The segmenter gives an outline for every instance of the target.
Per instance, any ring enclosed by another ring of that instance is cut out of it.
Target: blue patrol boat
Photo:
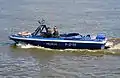
[[[58,37],[51,37],[53,36],[49,37],[47,36],[48,30],[48,29],[47,25],[44,24],[44,20],[40,21],[38,21],[40,25],[33,33],[23,32],[21,32],[17,34],[13,34],[9,36],[10,39],[14,41],[15,41],[16,44],[19,43],[31,44],[32,45],[39,46],[47,48],[58,49],[104,49],[105,47],[106,42],[107,44],[107,39],[105,35],[106,34],[100,33],[99,35],[98,33],[96,37],[92,38],[91,35],[87,35],[85,36],[81,35],[78,33],[73,33],[61,34],[60,33]]]

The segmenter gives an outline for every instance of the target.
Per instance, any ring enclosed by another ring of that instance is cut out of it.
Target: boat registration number
[[[68,46],[71,47],[74,46],[72,47],[76,46],[76,43],[64,43],[64,46]],[[46,43],[46,45],[53,46],[60,46],[60,44],[58,43]],[[62,47],[62,44],[61,45]]]
[[[76,46],[76,43],[65,43],[65,46]]]

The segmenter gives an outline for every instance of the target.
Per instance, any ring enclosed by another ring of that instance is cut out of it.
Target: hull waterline
[[[60,39],[60,40],[55,38],[51,39],[52,38],[48,39],[44,39],[43,37],[43,39],[29,38],[24,38],[20,37],[22,38],[16,37],[14,37],[10,36],[9,38],[14,41],[16,42],[14,43],[20,43],[20,42],[33,45],[38,46],[45,47],[45,48],[60,49],[104,49],[105,47],[106,41],[99,42],[97,41],[82,41],[70,40],[66,40]]]
[[[14,41],[16,42],[14,43],[20,43],[20,42],[33,45],[38,46],[44,47],[46,48],[61,49],[69,49],[67,48],[72,49],[104,49],[105,47],[106,42],[107,42],[105,34],[101,33],[97,34],[96,38],[93,39],[89,34],[85,36],[82,35],[78,33],[73,33],[63,34],[59,34],[59,33],[56,26],[54,28],[54,35],[52,32],[51,28],[44,24],[45,22],[45,20],[41,20],[43,21],[39,21],[37,22],[41,25],[32,33],[26,32],[21,32],[17,34],[9,36],[10,39]]]

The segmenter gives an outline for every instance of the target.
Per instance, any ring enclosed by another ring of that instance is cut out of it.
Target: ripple
[[[116,37],[117,37],[120,37],[120,25],[119,17],[120,15],[120,0],[106,0],[108,1],[102,0],[48,0],[15,0],[9,1],[5,0],[0,0],[0,23],[1,29],[0,33],[1,37],[0,48],[0,78],[119,78],[120,76],[120,61],[119,63],[120,57],[120,39]],[[25,45],[21,45],[16,47],[11,46],[11,43],[8,42],[10,41],[5,41],[8,34],[12,33],[14,28],[14,32],[20,32],[18,31],[28,30],[33,31],[34,28],[36,28],[37,24],[35,24],[36,20],[38,20],[40,17],[45,18],[50,21],[48,25],[52,24],[53,25],[51,26],[56,25],[61,29],[60,32],[71,32],[75,31],[80,33],[83,34],[96,34],[100,32],[106,33],[107,36],[111,37],[115,37],[115,38],[109,39],[109,41],[113,43],[111,43],[111,48],[106,50],[98,50],[78,49],[74,49],[56,50],[45,48],[39,46]],[[11,47],[7,47],[10,45]]]
[[[12,45],[11,44],[13,43],[7,42],[0,42],[0,46]]]
[[[38,63],[32,58],[30,57],[26,58],[28,57],[24,58],[20,58],[14,59],[16,58],[8,58],[10,57],[6,58],[6,60],[1,60],[0,63],[1,64],[0,67],[0,74],[1,76],[10,77],[14,77],[12,76],[17,77],[25,76],[28,77],[32,77],[38,75],[40,71],[40,68],[39,63]]]

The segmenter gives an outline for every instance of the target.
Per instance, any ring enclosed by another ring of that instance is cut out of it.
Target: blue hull
[[[102,43],[83,43],[69,42],[57,42],[53,40],[54,41],[40,41],[34,40],[22,39],[11,37],[9,38],[17,43],[22,42],[23,42],[27,44],[36,45],[34,46],[39,46],[47,48],[58,49],[104,49],[105,47],[105,43],[100,44]]]

